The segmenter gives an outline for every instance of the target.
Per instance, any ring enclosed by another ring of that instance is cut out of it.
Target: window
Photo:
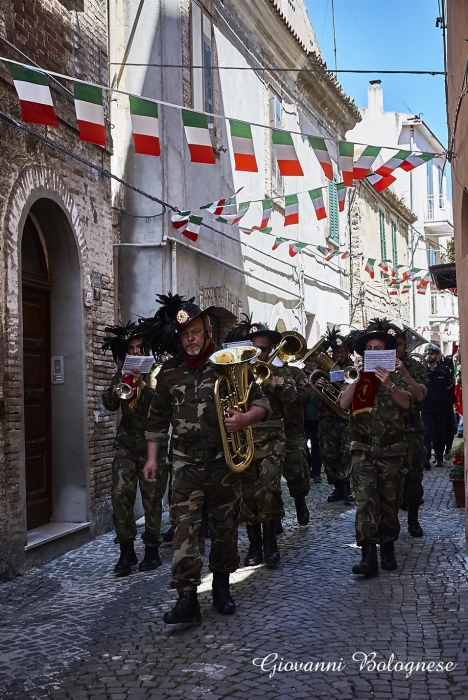
[[[338,244],[339,242],[339,225],[338,202],[338,198],[336,186],[336,175],[333,181],[329,181],[328,192],[328,205],[329,233],[329,239]]]
[[[426,164],[427,193],[427,200],[428,204],[427,209],[428,219],[433,221],[434,217],[434,195],[433,172],[433,165],[432,161],[428,161]]]
[[[395,221],[391,220],[390,224],[391,226],[392,253],[392,257],[393,265],[396,269],[398,266],[398,260],[397,237],[397,226]]]
[[[438,315],[437,294],[437,292],[433,291],[431,293],[431,314],[434,315]]]
[[[385,214],[383,210],[379,210],[379,218],[380,236],[381,258],[382,262],[387,260],[386,233],[385,228]]]
[[[434,246],[429,244],[428,249],[428,265],[431,266],[436,264],[436,250]]]
[[[195,0],[192,4],[191,29],[191,56],[192,66],[201,66],[201,68],[192,68],[192,103],[194,109],[202,111],[213,112],[213,81],[212,58],[212,24],[211,19]],[[208,118],[209,121],[213,119]]]
[[[280,97],[275,92],[270,91],[269,105],[270,111],[270,126],[275,129],[282,129],[282,103]],[[272,194],[283,195],[283,179],[280,174],[275,156],[274,157],[273,147],[271,147],[271,178]]]
[[[438,166],[437,167],[438,178],[439,200],[439,208],[442,209],[444,208],[444,185],[443,168]]]

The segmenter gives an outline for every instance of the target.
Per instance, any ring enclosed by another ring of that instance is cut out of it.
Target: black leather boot
[[[134,550],[134,542],[132,541],[120,545],[120,551],[121,551],[119,560],[114,569],[114,573],[119,577],[125,576],[131,574],[132,568],[139,563]]]
[[[277,520],[276,523],[276,528],[275,532],[276,536],[278,536],[285,533],[284,532],[283,526],[281,520]]]
[[[174,533],[174,526],[172,526],[162,534],[162,538],[165,543],[172,543],[172,541]]]
[[[140,562],[139,567],[139,571],[142,572],[150,571],[155,569],[162,565],[162,562],[157,547],[152,547],[146,546],[144,559]]]
[[[392,541],[381,545],[380,549],[381,561],[381,565],[383,569],[388,570],[393,570],[397,569],[397,563],[394,554],[394,542]]]
[[[304,526],[308,524],[310,515],[306,502],[305,497],[301,496],[294,499],[295,503],[298,525]]]
[[[190,590],[183,590],[179,592],[179,599],[171,611],[165,613],[162,620],[167,624],[192,623],[201,621],[201,614],[196,589],[192,589]]]
[[[419,505],[411,505],[408,509],[408,531],[410,535],[417,538],[422,537],[424,534],[421,526],[418,519],[419,511]]]
[[[333,484],[334,486],[334,491],[328,496],[327,501],[328,502],[333,502],[341,500],[342,496],[342,485],[340,481],[338,481]]]
[[[376,544],[372,543],[364,543],[362,547],[362,558],[360,564],[356,565],[351,569],[354,574],[362,574],[368,576],[377,576],[379,572],[378,565]]]
[[[341,498],[343,503],[347,504],[348,505],[354,505],[354,500],[351,493],[350,484],[349,480],[343,480],[341,483],[342,489]]]
[[[234,614],[236,610],[236,606],[230,594],[229,583],[229,573],[213,572],[213,583],[212,587],[213,603],[219,613],[223,615],[230,615]]]
[[[274,520],[263,522],[263,538],[264,560],[265,564],[269,567],[274,567],[280,562],[280,555],[276,539],[275,530],[276,532],[276,521]]]
[[[253,525],[247,525],[246,529],[250,543],[248,552],[244,562],[244,566],[255,566],[261,564],[263,560],[262,532],[260,523]]]

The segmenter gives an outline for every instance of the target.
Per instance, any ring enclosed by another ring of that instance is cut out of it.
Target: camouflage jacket
[[[426,370],[424,363],[409,356],[405,355],[403,362],[412,378],[420,385],[424,393],[424,398],[427,394],[427,388],[428,382]],[[414,400],[412,405],[409,410],[405,413],[404,420],[405,428],[407,432],[424,432],[424,428],[421,417],[422,402]]]
[[[351,441],[351,450],[360,449],[371,451],[375,454],[389,455],[396,455],[403,454],[405,450],[403,439],[403,434],[405,430],[404,417],[409,409],[404,409],[397,404],[389,393],[380,382],[372,410],[350,415]],[[390,375],[393,383],[399,388],[407,392],[410,396],[412,404],[413,398],[409,386],[400,372],[392,372]],[[385,440],[389,440],[390,444],[372,447],[362,441],[362,436]]]
[[[155,367],[149,374],[142,375],[146,385],[141,391],[140,395],[131,408],[126,400],[119,398],[115,392],[114,388],[122,379],[122,374],[119,370],[112,378],[110,387],[102,395],[103,404],[108,411],[115,411],[121,408],[122,416],[113,445],[117,448],[142,451],[146,451],[147,447],[145,435],[147,418],[156,383],[156,378],[159,368]]]
[[[222,452],[222,441],[217,410],[214,399],[214,387],[216,380],[222,374],[207,362],[196,369],[189,368],[181,353],[175,357],[163,363],[158,377],[157,386],[151,403],[146,432],[146,440],[158,442],[166,438],[170,423],[173,430],[171,442],[176,450],[183,454],[198,452]],[[254,383],[250,393],[249,404],[259,406],[269,412],[270,408],[268,401],[260,388]]]
[[[267,419],[255,425],[253,429],[255,443],[262,444],[268,441],[270,434],[279,431],[284,434],[284,424],[285,406],[289,407],[297,398],[298,394],[295,382],[288,368],[284,366],[282,367],[272,366],[271,369],[276,380],[276,385],[273,391],[269,385],[264,388],[264,392],[271,406],[271,412]]]
[[[295,382],[298,396],[292,403],[288,404],[284,417],[285,429],[286,437],[291,437],[297,435],[304,435],[304,405],[311,402],[315,395],[314,391],[311,387],[304,372],[300,368],[293,366],[287,366],[288,369]]]

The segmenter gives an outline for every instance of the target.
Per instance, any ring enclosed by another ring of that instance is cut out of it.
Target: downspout
[[[173,295],[177,293],[177,241],[172,239],[170,242],[171,252],[171,289]]]
[[[411,313],[410,324],[414,329],[416,326],[416,296],[415,283],[412,286],[412,303],[410,309]],[[415,238],[413,225],[411,225],[410,246],[410,268],[414,267],[414,249],[415,245],[414,238]],[[410,210],[413,211],[413,172],[410,170]],[[410,149],[413,153],[414,147],[414,126],[410,126]]]

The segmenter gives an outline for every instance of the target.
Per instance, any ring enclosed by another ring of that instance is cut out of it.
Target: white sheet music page
[[[364,352],[364,372],[374,372],[376,367],[379,366],[391,372],[395,371],[396,350],[370,350]]]
[[[124,363],[122,367],[122,373],[130,373],[134,369],[139,371],[140,373],[145,374],[151,371],[151,369],[154,363],[154,359],[152,356],[148,356],[128,355],[127,353]]]

